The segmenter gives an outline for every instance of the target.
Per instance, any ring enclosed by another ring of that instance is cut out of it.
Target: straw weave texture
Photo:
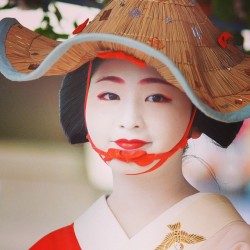
[[[228,41],[226,49],[220,46],[217,40],[221,33],[210,21],[194,1],[184,0],[112,0],[81,33],[105,33],[128,37],[152,46],[170,58],[180,70],[198,97],[205,103],[216,110],[223,112],[238,110],[250,103],[250,57],[246,55],[234,45],[232,41]],[[95,42],[87,42],[75,45],[59,59],[45,75],[64,74],[77,68],[82,64],[94,58],[99,51],[124,51],[144,61],[148,64],[156,68],[165,79],[180,89],[181,87],[168,68],[154,58],[145,55],[143,51],[130,49],[123,45],[109,42],[99,41]],[[17,24],[9,32],[6,43],[6,52],[12,64],[18,71],[29,72],[35,69],[59,43],[40,36]]]

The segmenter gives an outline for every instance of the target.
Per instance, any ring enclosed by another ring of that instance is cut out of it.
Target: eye
[[[98,97],[100,100],[109,100],[111,101],[116,100],[120,100],[120,97],[116,94],[107,92],[105,93],[99,94]]]
[[[172,99],[164,96],[160,94],[155,94],[153,95],[152,95],[146,98],[145,101],[153,102],[158,103],[168,103],[172,101]]]

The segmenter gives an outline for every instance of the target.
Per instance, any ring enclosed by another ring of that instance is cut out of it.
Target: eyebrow
[[[103,77],[98,80],[97,79],[97,83],[104,81],[110,81],[114,83],[122,84],[126,82],[121,78],[116,76],[105,76],[107,77]]]
[[[157,83],[170,85],[170,83],[163,79],[159,78],[149,77],[150,78],[146,78],[139,81],[141,82],[138,82],[142,84],[153,83]]]
[[[170,83],[165,80],[160,78],[149,77],[144,79],[143,79],[139,81],[140,84],[157,83],[170,85]],[[104,81],[110,81],[114,83],[123,84],[126,82],[121,78],[116,76],[106,76],[104,77],[103,77],[97,80],[97,83]]]

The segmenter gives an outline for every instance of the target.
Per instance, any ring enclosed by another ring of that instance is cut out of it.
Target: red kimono
[[[65,227],[64,227],[50,233],[37,242],[37,243],[30,248],[30,250],[81,250],[80,245],[79,245],[74,231],[73,224],[70,225]]]

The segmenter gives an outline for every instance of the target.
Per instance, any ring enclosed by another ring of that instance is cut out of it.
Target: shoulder
[[[50,250],[58,249],[63,250],[79,250],[81,249],[78,243],[77,239],[75,235],[73,224],[70,225],[59,229],[58,229],[52,232],[45,236],[41,239],[34,245],[29,249],[32,250],[45,250],[43,249]]]
[[[228,239],[232,238],[237,239],[238,242],[247,242],[249,245],[249,250],[250,248],[250,225],[249,225],[243,221],[238,221],[233,223],[232,223],[225,227],[224,230],[226,231],[225,238]]]
[[[202,202],[203,207],[204,211],[211,215],[213,215],[214,220],[221,220],[225,219],[225,225],[229,224],[229,222],[238,221],[242,220],[242,217],[229,199],[229,198],[223,195],[214,193],[215,194],[211,193],[210,194],[204,195]],[[206,217],[210,220],[212,218]]]
[[[203,213],[198,214],[196,218],[199,218],[200,223],[207,226],[204,229],[208,235],[207,239],[199,250],[209,250],[213,249],[228,250],[250,250],[250,227],[242,218],[231,202],[228,198],[222,195],[216,194],[208,194],[201,197],[199,210]]]
[[[223,229],[221,231],[221,244],[224,245],[228,244],[228,247],[225,249],[236,250],[250,250],[250,226],[244,222],[243,221],[239,221],[230,224]]]
[[[223,250],[250,250],[250,226],[244,222],[242,221],[236,221],[232,223],[231,223],[223,228],[212,237],[209,240],[208,239],[200,250],[220,249]]]

